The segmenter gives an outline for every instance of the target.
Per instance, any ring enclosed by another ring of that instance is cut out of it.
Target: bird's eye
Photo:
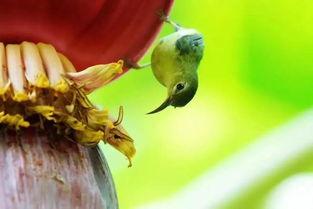
[[[185,85],[182,83],[178,83],[176,86],[177,91],[178,90],[180,90],[184,89]]]

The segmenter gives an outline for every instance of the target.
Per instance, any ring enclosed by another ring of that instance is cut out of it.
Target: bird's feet
[[[141,65],[137,63],[130,61],[132,60],[126,59],[124,61],[124,66],[127,68],[131,68],[135,69],[139,70],[137,69],[142,69],[150,66],[151,64],[152,63],[148,63]]]
[[[170,24],[171,25],[175,28],[175,31],[177,31],[181,29],[181,26],[180,26],[176,23],[170,20],[169,17],[170,16],[167,16],[163,10],[159,10],[158,12],[157,10],[157,13],[162,21],[163,21]]]

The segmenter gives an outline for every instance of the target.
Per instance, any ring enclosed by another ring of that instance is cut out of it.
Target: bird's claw
[[[124,59],[124,64],[126,68],[141,69],[148,67],[152,64],[149,63],[141,65],[136,62],[134,62],[128,59]]]
[[[167,16],[163,10],[158,10],[157,13],[159,15],[160,19],[161,20],[165,22],[168,22],[169,21],[169,17]]]
[[[181,26],[180,26],[176,23],[170,20],[169,16],[165,14],[166,13],[162,10],[158,10],[157,13],[160,19],[161,20],[167,23],[168,23],[174,27],[177,32],[179,29],[181,29]]]

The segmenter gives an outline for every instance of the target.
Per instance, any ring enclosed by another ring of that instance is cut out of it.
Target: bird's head
[[[168,97],[159,107],[152,111],[147,114],[149,114],[156,113],[162,110],[171,105],[171,106],[178,107],[182,107],[189,103],[193,98],[197,90],[198,86],[198,81],[197,74],[186,74],[188,75],[181,76],[171,85],[168,88]]]

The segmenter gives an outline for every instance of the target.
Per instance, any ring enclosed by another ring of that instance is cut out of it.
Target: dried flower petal
[[[16,130],[19,130],[21,126],[22,127],[29,127],[30,125],[30,123],[26,121],[25,121],[23,116],[19,114],[12,115],[8,114],[3,113],[5,112],[0,112],[0,123],[7,124],[7,125],[15,127]]]
[[[77,142],[85,146],[94,146],[98,144],[102,139],[103,141],[104,136],[104,132],[99,130],[98,131],[88,128],[87,128],[82,131],[77,131],[75,132],[75,136],[77,140]]]
[[[83,88],[86,93],[90,93],[95,90],[103,86],[113,79],[117,75],[123,72],[122,68],[123,66],[123,61],[121,60],[116,63],[112,63],[103,65],[96,65],[79,72],[68,72],[67,74],[71,80],[72,80],[77,84]]]
[[[40,114],[41,115],[48,120],[54,120],[54,118],[52,117],[55,110],[53,106],[37,105],[39,106],[32,106],[26,107],[26,111],[28,115],[36,114]]]
[[[114,126],[112,122],[110,121],[109,117],[108,110],[104,109],[105,110],[93,109],[92,109],[87,112],[87,117],[89,122],[89,126],[94,129],[98,129],[103,125],[101,124],[105,124],[110,128],[114,128]]]

